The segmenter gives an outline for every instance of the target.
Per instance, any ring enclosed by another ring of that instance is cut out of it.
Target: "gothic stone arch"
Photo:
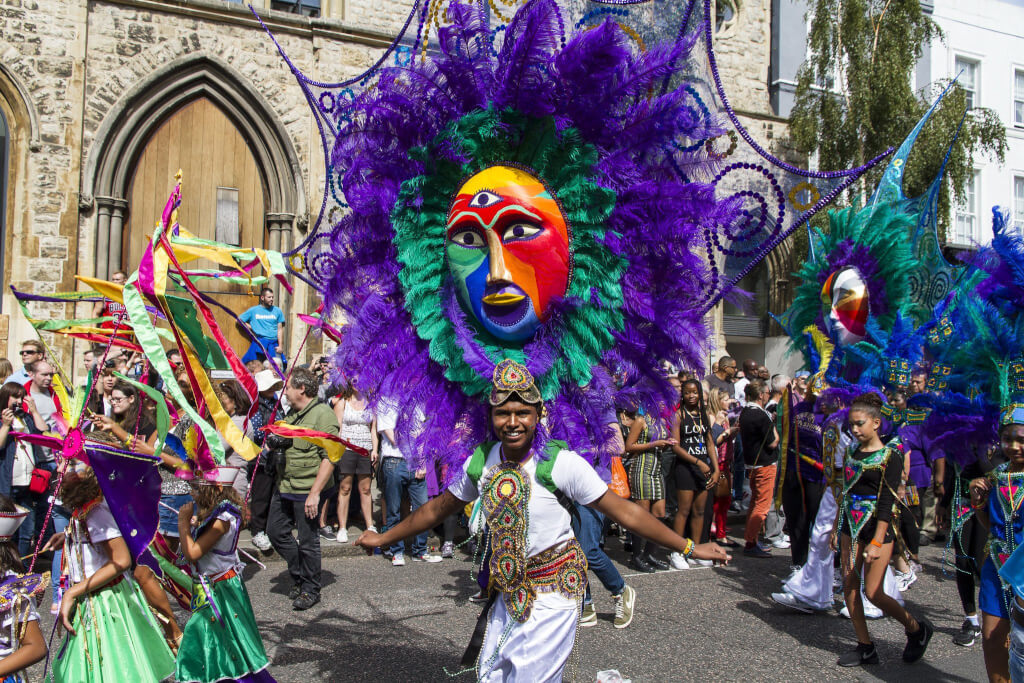
[[[204,97],[217,104],[242,134],[256,159],[266,199],[265,216],[270,235],[269,249],[286,251],[294,217],[304,214],[306,203],[301,166],[285,127],[261,95],[234,69],[209,55],[193,54],[175,60],[152,72],[146,80],[129,90],[109,112],[98,130],[84,170],[82,188],[83,204],[87,207],[96,202],[96,276],[104,278],[121,265],[122,235],[129,206],[127,199],[134,169],[150,137],[167,119],[185,105]]]

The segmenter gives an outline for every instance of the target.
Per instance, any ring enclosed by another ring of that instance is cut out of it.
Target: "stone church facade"
[[[183,186],[192,232],[213,238],[211,223],[225,201],[233,201],[239,242],[285,251],[303,240],[321,205],[323,158],[317,126],[294,76],[246,5],[219,0],[0,0],[0,146],[3,296],[0,300],[0,354],[16,361],[20,341],[36,337],[6,285],[41,294],[79,289],[75,275],[106,278],[117,269],[133,270],[181,164],[187,165]],[[333,83],[361,73],[379,58],[407,17],[410,1],[323,0],[316,18],[275,9],[308,6],[257,0],[257,10],[295,65],[312,79]],[[734,12],[721,25],[716,42],[723,75],[734,104],[753,134],[767,143],[784,138],[785,122],[772,115],[768,92],[771,0],[723,0]],[[85,305],[34,303],[31,315],[43,318],[90,317]],[[285,312],[307,312],[316,307],[315,294],[300,283]],[[48,340],[65,365],[86,346],[52,335]],[[256,302],[247,292],[233,292],[238,311]],[[293,328],[284,347],[294,354],[302,332]],[[769,306],[774,310],[784,302],[769,284]],[[769,272],[787,272],[789,264],[769,263]]]

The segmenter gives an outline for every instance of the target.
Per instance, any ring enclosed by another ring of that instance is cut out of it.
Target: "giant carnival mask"
[[[822,312],[829,335],[840,347],[859,343],[867,338],[866,325],[869,313],[869,296],[867,283],[856,268],[846,267],[832,273],[823,284],[821,292]]]
[[[447,258],[460,304],[489,333],[500,340],[519,343],[530,339],[548,316],[552,302],[565,296],[570,277],[569,228],[560,207],[540,180],[526,171],[499,165],[480,171],[461,186],[448,214],[446,246]]]

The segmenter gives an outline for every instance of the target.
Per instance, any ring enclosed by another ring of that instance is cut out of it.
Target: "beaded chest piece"
[[[991,494],[995,496],[1002,519],[1003,539],[996,538],[995,532],[997,520],[991,519],[992,530],[989,546],[989,553],[998,571],[1019,544],[1015,532],[1015,521],[1024,500],[1024,472],[1013,473],[1008,471],[1008,462],[998,467],[989,475],[994,487]],[[990,513],[995,512],[990,504]]]
[[[854,495],[850,493],[851,489],[859,480],[865,471],[884,469],[892,452],[889,447],[885,447],[862,460],[858,460],[852,457],[857,449],[852,449],[845,459],[844,476],[844,492],[841,512],[845,514],[851,530],[851,538],[856,539],[861,531],[874,516],[877,506],[877,495]]]
[[[487,519],[492,553],[489,562],[491,587],[500,591],[509,613],[516,621],[524,622],[528,619],[535,596],[526,574],[527,532],[529,524],[528,505],[532,487],[529,474],[519,464],[512,462],[503,462],[496,466],[496,470],[482,497],[482,506]]]
[[[503,462],[496,466],[494,475],[482,494],[482,507],[486,516],[491,552],[489,563],[489,589],[500,591],[507,610],[516,622],[522,623],[528,620],[538,592],[556,592],[575,600],[582,599],[586,584],[587,563],[585,553],[575,539],[557,547],[550,548],[527,560],[529,518],[528,506],[532,490],[531,476],[521,465],[513,462]]]

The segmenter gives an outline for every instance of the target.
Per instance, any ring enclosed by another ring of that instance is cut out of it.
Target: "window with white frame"
[[[1024,235],[1024,176],[1018,174],[1014,179],[1013,208],[1013,227],[1018,234]]]
[[[978,205],[977,190],[980,185],[979,173],[976,171],[968,180],[964,189],[964,195],[956,210],[952,236],[950,243],[962,246],[971,246],[980,240],[977,232],[978,222]]]
[[[1014,111],[1013,118],[1014,126],[1019,127],[1024,127],[1024,68],[1018,68],[1014,70],[1014,82],[1013,101]]]
[[[968,109],[972,109],[980,104],[979,90],[980,80],[980,64],[978,60],[960,56],[955,57],[954,76],[959,75],[958,82],[965,92],[967,100],[966,104]]]

